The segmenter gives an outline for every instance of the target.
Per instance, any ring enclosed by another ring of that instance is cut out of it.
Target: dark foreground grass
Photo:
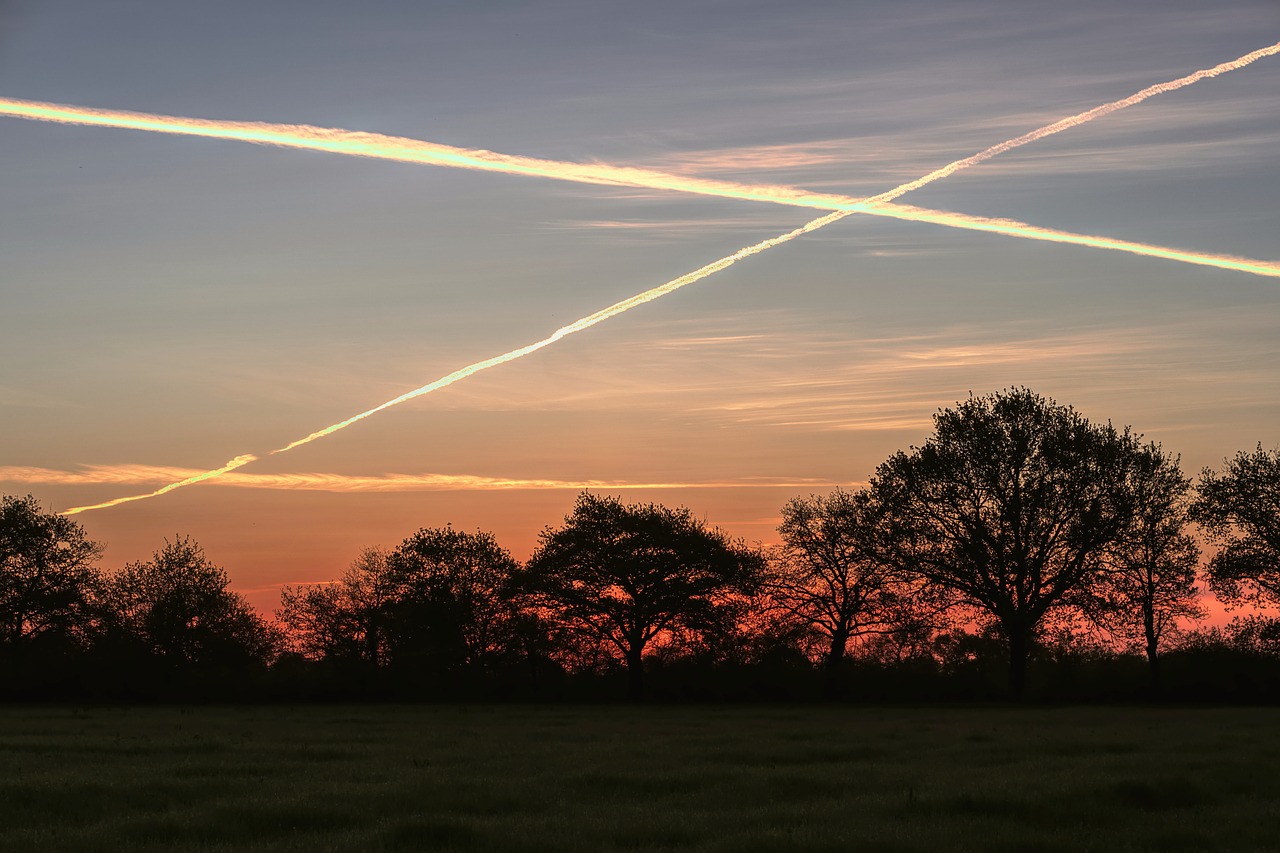
[[[1280,712],[1268,709],[944,708],[940,709],[689,707],[424,707],[66,709],[0,708],[0,848],[27,851],[407,850],[998,851],[1276,850],[1280,843]]]

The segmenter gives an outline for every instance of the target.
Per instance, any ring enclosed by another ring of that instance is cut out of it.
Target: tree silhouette
[[[395,592],[388,609],[388,644],[392,661],[426,669],[437,674],[465,670],[482,671],[493,663],[504,649],[504,627],[510,613],[506,594],[518,564],[488,532],[467,533],[447,528],[423,529],[406,539],[387,556],[388,577]]]
[[[285,626],[294,649],[309,658],[334,662],[361,662],[371,669],[394,667],[402,678],[417,680],[450,677],[466,672],[477,674],[489,669],[510,645],[527,644],[527,622],[515,620],[508,593],[511,579],[518,564],[489,532],[465,533],[448,527],[420,530],[389,552],[366,548],[337,582],[283,588],[277,617]],[[518,629],[523,632],[517,640],[511,635]]]
[[[286,628],[287,636],[295,651],[311,659],[363,663],[372,669],[385,665],[388,658],[386,630],[388,610],[398,594],[398,587],[388,567],[386,553],[376,548],[368,548],[361,552],[337,582],[283,587],[277,618]]]
[[[901,569],[915,572],[996,621],[1008,645],[1010,691],[1015,697],[1023,694],[1030,648],[1047,613],[1070,606],[1074,598],[1098,579],[1103,552],[1126,530],[1134,511],[1125,484],[1137,447],[1136,439],[1109,426],[1093,425],[1076,412],[1022,388],[970,399],[935,415],[935,433],[921,446],[898,452],[878,468],[870,484],[874,498],[885,506],[888,528],[885,552]]]
[[[156,551],[150,561],[129,563],[108,581],[108,599],[116,627],[145,654],[154,656],[171,668],[214,667],[240,667],[268,662],[277,647],[276,633],[239,594],[230,591],[227,572],[209,562],[202,548],[188,537],[179,536]]]
[[[64,516],[43,512],[34,496],[21,497],[0,496],[0,647],[13,657],[20,657],[31,642],[45,637],[83,638],[93,620],[93,603],[102,578],[93,563],[102,553],[101,545],[88,539],[82,527]]]
[[[1192,517],[1206,532],[1212,542],[1220,548],[1209,563],[1209,584],[1214,593],[1229,603],[1280,604],[1280,450],[1266,451],[1259,445],[1253,453],[1240,452],[1234,459],[1227,460],[1225,472],[1219,474],[1207,468],[1202,472],[1197,497],[1192,506]]]
[[[630,698],[637,701],[643,696],[643,657],[649,644],[665,632],[683,630],[698,632],[721,626],[717,611],[725,598],[755,587],[762,569],[761,556],[717,529],[709,529],[686,508],[672,509],[656,504],[624,504],[620,499],[582,493],[560,529],[543,529],[536,549],[518,583],[535,608],[543,608],[564,627],[616,649],[627,666]]]
[[[765,588],[773,601],[826,638],[822,659],[827,696],[837,693],[837,672],[851,639],[885,632],[904,622],[911,597],[910,576],[892,561],[880,559],[877,540],[880,536],[881,513],[866,489],[851,493],[838,488],[828,495],[793,499],[782,508],[782,521],[778,528],[783,543],[770,551],[769,572]]]
[[[1196,574],[1200,554],[1195,539],[1186,532],[1191,479],[1182,473],[1177,459],[1164,454],[1158,445],[1151,444],[1136,455],[1126,483],[1134,508],[1132,520],[1121,536],[1108,548],[1105,556],[1106,572],[1085,594],[1084,605],[1089,617],[1120,639],[1139,643],[1146,655],[1153,689],[1160,690],[1160,648],[1178,631],[1180,620],[1203,618],[1204,611],[1197,601]]]

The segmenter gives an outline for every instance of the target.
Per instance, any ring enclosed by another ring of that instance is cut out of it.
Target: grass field
[[[0,846],[5,850],[300,850],[1068,851],[1280,850],[1280,712],[1275,709],[690,707],[422,707],[91,708],[0,708]]]

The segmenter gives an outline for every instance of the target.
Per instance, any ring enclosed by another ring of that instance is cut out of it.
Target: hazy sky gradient
[[[892,450],[925,439],[933,410],[964,397],[1022,383],[1101,420],[1133,425],[1199,469],[1258,442],[1280,444],[1280,285],[1273,279],[1100,251],[854,216],[530,356],[248,469],[264,488],[197,486],[157,499],[76,517],[108,546],[107,565],[143,558],[174,533],[192,534],[264,608],[275,604],[274,583],[335,577],[364,545],[393,545],[423,525],[490,529],[519,556],[571,507],[573,488],[316,491],[269,487],[272,475],[463,475],[504,480],[699,484],[700,488],[626,491],[627,498],[682,503],[745,538],[769,540],[780,504],[801,491],[863,481]],[[469,363],[543,337],[562,324],[813,218],[812,212],[758,204],[361,160],[218,141],[0,119],[0,410],[4,423],[0,468],[216,467],[240,452],[262,453]],[[753,183],[786,183],[829,192],[870,195],[1051,121],[1280,40],[1280,5],[1258,2],[910,3],[197,3],[0,1],[0,96],[147,112],[344,127],[548,158],[630,164]],[[902,198],[907,203],[1176,247],[1280,261],[1280,58],[1274,57],[1015,151]],[[5,493],[34,493],[56,510],[142,490],[134,485],[31,482],[0,480]]]

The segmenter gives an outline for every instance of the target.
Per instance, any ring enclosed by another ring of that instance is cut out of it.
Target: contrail
[[[219,477],[257,460],[258,457],[252,454],[245,454],[233,458],[219,468],[191,475],[185,478],[168,484],[154,491],[144,494],[125,497],[98,504],[74,508],[64,511],[61,515],[70,515],[90,510],[110,507],[129,502],[147,499],[160,496],[179,488]]]
[[[469,365],[370,409],[297,440],[271,453],[282,453],[334,433],[381,411],[443,388],[477,373],[523,357],[610,318],[675,291],[732,265],[738,261],[822,227],[846,215],[842,212],[835,212],[810,222],[788,233],[756,243],[680,277],[619,302],[558,329],[550,335],[533,343]]]
[[[99,110],[60,104],[0,99],[0,115],[61,123],[111,127],[244,141],[264,145],[314,150],[360,157],[543,177],[591,184],[639,187],[894,218],[1089,247],[1113,250],[1280,278],[1280,264],[1211,253],[1198,252],[1103,238],[1034,226],[1011,220],[999,220],[888,203],[906,192],[1012,148],[1083,121],[1121,107],[1112,103],[992,148],[869,200],[837,194],[812,193],[793,187],[747,184],[682,176],[659,171],[603,164],[584,164],[525,157],[457,147],[413,139],[314,126],[220,121],[130,112]],[[1271,48],[1166,85],[1163,92],[1252,60],[1280,48],[1280,43]],[[1132,97],[1149,97],[1158,86]]]
[[[285,452],[331,434],[384,410],[448,386],[477,373],[531,354],[570,335],[686,286],[734,264],[739,260],[790,240],[828,224],[847,214],[835,212],[814,220],[790,232],[754,244],[678,278],[628,298],[558,329],[550,335],[533,343],[469,365],[436,380],[275,450],[273,454]],[[155,497],[177,488],[217,477],[255,461],[256,456],[242,455],[231,460],[220,468],[202,473],[168,485],[151,493],[120,498],[96,504],[76,507],[63,511],[64,516],[87,511],[112,507],[123,503]]]
[[[1280,278],[1280,264],[1243,258],[1115,240],[1038,227],[1011,220],[999,220],[888,203],[887,193],[876,202],[844,195],[811,193],[792,187],[746,184],[681,176],[658,171],[598,164],[583,164],[506,155],[410,139],[311,126],[212,121],[151,114],[96,110],[58,104],[0,99],[0,115],[71,124],[105,126],[248,141],[259,144],[326,151],[353,156],[545,177],[592,184],[639,187],[872,215],[1055,242],[1119,251]],[[994,156],[991,149],[976,158]],[[895,197],[906,191],[898,188]]]
[[[864,200],[837,194],[815,193],[793,187],[761,185],[698,178],[633,167],[565,162],[458,147],[409,138],[304,125],[210,120],[136,112],[95,109],[62,104],[0,98],[0,115],[50,122],[111,127],[234,140],[270,146],[306,149],[360,157],[543,177],[576,182],[661,189],[830,210],[846,210],[862,206]],[[1142,101],[1245,66],[1280,51],[1280,42],[1216,66],[1147,88],[1131,96],[1061,120],[948,165],[874,198],[885,202],[1003,152]]]
[[[688,274],[614,304],[559,329],[539,341],[472,364],[386,402],[292,442],[271,453],[282,453],[334,433],[383,410],[448,386],[471,375],[528,355],[565,337],[660,297],[726,268],[744,258],[789,241],[851,215],[854,210],[837,210],[782,235],[751,245]],[[864,200],[863,204],[872,205],[890,201],[905,193],[1002,153],[1143,101],[1154,95],[1173,91],[1203,79],[1242,67],[1262,57],[1280,53],[1280,42],[1234,60],[1164,83],[1149,87],[1127,97],[1042,127],[940,168],[923,177]],[[158,496],[174,489],[219,476],[254,461],[253,455],[237,456],[220,468],[172,483],[154,492],[66,510],[64,515],[114,506],[125,502]]]
[[[1038,227],[1012,219],[979,217],[965,214],[956,214],[899,204],[883,204],[873,210],[841,212],[843,216],[852,213],[866,213],[904,220],[929,223],[1008,236],[1118,251],[1271,277],[1280,277],[1280,263],[1257,260],[1234,256],[1190,251],[1098,236],[1085,235]]]
[[[479,149],[467,149],[410,138],[305,125],[223,121],[133,112],[94,109],[70,105],[0,98],[0,115],[56,123],[109,127],[241,141],[263,145],[320,151],[351,156],[540,177],[590,184],[649,188],[829,210],[850,209],[862,203],[857,197],[813,192],[791,187],[747,184],[677,175],[654,170],[605,164],[576,163],[505,154]]]
[[[890,190],[863,200],[863,205],[872,206],[890,202],[906,193],[985,161],[1000,154],[1080,125],[1124,108],[1138,104],[1153,96],[1178,90],[1201,80],[1244,67],[1259,59],[1280,53],[1280,41],[1270,46],[1253,51],[1234,60],[1201,70],[1177,79],[1148,87],[1128,97],[1102,105],[1055,122],[993,146],[968,157],[954,161],[917,179],[900,185]],[[862,210],[840,210],[840,218]]]
[[[1115,250],[1280,278],[1280,264],[1256,260],[1121,241],[1032,226],[1011,220],[999,220],[888,203],[903,193],[1028,141],[1032,135],[995,147],[870,200],[835,194],[813,193],[793,187],[749,184],[682,176],[659,171],[604,164],[585,164],[501,154],[486,150],[461,148],[408,138],[303,125],[219,121],[132,112],[99,110],[60,104],[0,99],[0,115],[51,122],[110,127],[245,141],[262,145],[314,150],[359,157],[542,177],[590,184],[638,187],[887,217],[1040,240]],[[1197,74],[1221,73],[1222,66]],[[1077,116],[1063,122],[1086,120]]]
[[[1135,93],[1131,96],[1061,120],[958,161],[880,195],[865,199],[774,185],[757,185],[676,175],[660,171],[604,164],[584,164],[504,154],[481,149],[468,149],[408,138],[303,125],[219,121],[134,112],[93,109],[61,104],[0,98],[0,115],[50,122],[111,127],[235,140],[270,146],[315,150],[360,157],[534,176],[601,185],[640,187],[929,222],[955,227],[1127,252],[1269,276],[1280,276],[1280,264],[1113,240],[1036,227],[1008,220],[993,220],[913,207],[908,210],[887,204],[899,196],[1009,150],[1161,94],[1239,68],[1280,51],[1280,42],[1233,60]]]
[[[1150,86],[1126,98],[1108,103],[1064,119],[991,147],[970,157],[955,161],[916,180],[902,185],[873,199],[888,201],[962,169],[982,162],[999,154],[1079,125],[1129,106],[1135,105],[1153,96],[1181,89],[1196,82],[1247,66],[1258,59],[1280,53],[1280,41],[1270,46],[1253,51],[1229,62],[1195,72],[1175,80]]]

